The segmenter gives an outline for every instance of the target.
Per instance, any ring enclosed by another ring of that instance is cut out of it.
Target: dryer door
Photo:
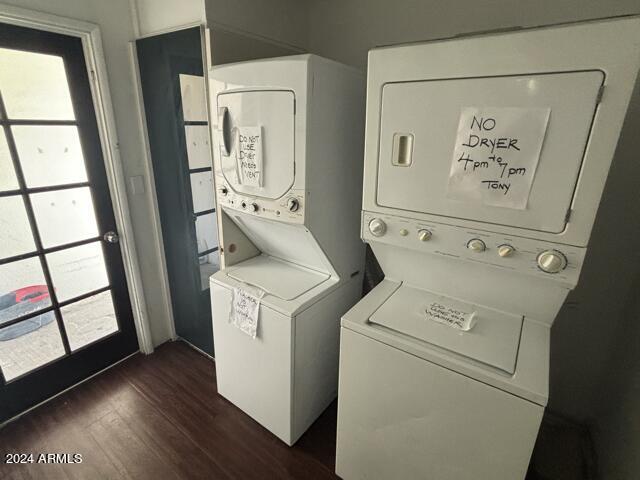
[[[217,153],[223,173],[233,190],[238,193],[271,199],[281,198],[293,185],[295,172],[294,163],[295,159],[294,150],[295,127],[294,96],[293,91],[275,91],[249,91],[222,93],[217,96],[218,112],[218,137],[216,143]]]
[[[604,78],[601,70],[529,75],[406,82],[386,84],[383,89],[376,200],[378,205],[414,212],[445,216],[554,233],[563,232],[576,186]]]

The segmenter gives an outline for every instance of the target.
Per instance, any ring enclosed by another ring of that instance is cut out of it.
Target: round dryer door
[[[218,94],[219,133],[217,147],[223,173],[232,188],[238,193],[271,199],[281,198],[294,184],[294,140],[295,134],[294,93],[290,91],[272,91],[251,91],[224,93]]]

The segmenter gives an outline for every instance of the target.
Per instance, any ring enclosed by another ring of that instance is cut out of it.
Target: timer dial
[[[539,268],[544,272],[553,274],[558,273],[566,268],[567,264],[567,260],[564,254],[556,250],[546,250],[539,254],[537,258],[537,263]]]
[[[290,212],[294,212],[298,211],[299,207],[299,201],[295,198],[292,197],[287,200],[287,208]]]
[[[475,238],[470,240],[467,244],[467,248],[477,253],[485,252],[486,248],[486,244],[480,239]]]
[[[383,236],[386,232],[387,228],[385,222],[379,218],[375,218],[370,221],[368,226],[370,231],[374,236],[379,237]]]

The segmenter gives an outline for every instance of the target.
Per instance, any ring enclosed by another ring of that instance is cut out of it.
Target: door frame
[[[135,242],[128,201],[126,183],[119,147],[114,113],[108,85],[107,72],[102,45],[100,29],[98,25],[83,21],[16,7],[0,3],[0,23],[4,23],[81,38],[87,68],[93,102],[107,177],[118,233],[135,325],[140,351],[148,355],[154,351]]]

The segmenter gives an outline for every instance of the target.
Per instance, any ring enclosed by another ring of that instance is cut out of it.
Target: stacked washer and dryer
[[[211,277],[217,381],[219,392],[291,446],[336,396],[339,340],[340,346],[336,472],[345,479],[513,480],[524,478],[548,398],[551,326],[568,293],[578,282],[602,192],[640,67],[640,21],[635,17],[374,49],[369,54],[363,197],[361,193],[362,80],[354,70],[321,58],[305,55],[219,66],[209,72],[214,159],[222,269]],[[364,253],[359,236],[371,247],[385,274],[385,279],[360,301]],[[259,301],[257,330],[250,336],[235,322],[237,297]]]
[[[336,472],[345,479],[515,480],[524,478],[548,398],[551,326],[565,298],[578,282],[600,199],[640,67],[640,20],[635,17],[375,49],[369,53],[362,232],[385,273],[385,279],[342,318]]]
[[[216,191],[221,250],[221,270],[210,278],[218,392],[291,446],[337,395],[340,317],[362,297],[364,246],[360,239],[359,226],[362,173],[361,157],[364,131],[364,76],[357,70],[314,55],[299,55],[224,65],[210,69],[209,78]],[[243,330],[236,321],[238,313],[231,310],[240,296],[240,301],[260,302],[253,318],[254,332]]]

